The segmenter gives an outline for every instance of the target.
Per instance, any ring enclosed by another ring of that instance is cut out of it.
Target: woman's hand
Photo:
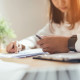
[[[21,44],[20,45],[18,41],[13,41],[15,42],[11,42],[6,48],[6,51],[9,53],[18,53],[18,52],[23,50],[25,47],[25,46]]]
[[[37,42],[39,44],[37,45],[41,45],[40,46],[43,50],[44,52],[48,52],[52,54],[55,53],[61,53],[68,52],[69,51],[68,46],[68,41],[69,37],[65,37],[57,36],[44,36],[46,37],[42,37],[42,39]]]

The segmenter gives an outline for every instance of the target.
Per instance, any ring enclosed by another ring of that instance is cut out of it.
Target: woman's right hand
[[[9,53],[18,53],[18,52],[23,50],[24,48],[25,50],[25,46],[21,44],[17,41],[15,41],[11,42],[6,48],[6,51]]]

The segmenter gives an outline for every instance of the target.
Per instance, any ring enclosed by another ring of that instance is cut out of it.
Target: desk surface
[[[19,59],[13,58],[0,58],[1,60],[9,62],[15,62],[16,63],[27,64],[31,66],[28,68],[32,69],[41,68],[54,67],[66,66],[70,65],[68,66],[73,65],[80,64],[80,63],[70,63],[62,62],[50,61],[40,60],[36,59],[32,59],[32,57],[28,57],[30,58],[23,58]]]
[[[21,59],[13,58],[0,58],[2,60],[8,62],[12,62],[24,64],[28,64],[30,67],[26,70],[28,70],[26,74],[23,75],[25,75],[22,80],[35,80],[36,77],[36,80],[46,80],[46,76],[47,78],[47,80],[80,80],[80,73],[79,75],[80,72],[80,63],[70,63],[62,62],[48,61],[35,59],[31,59],[33,58],[31,57],[27,58],[19,58]],[[57,66],[57,68],[54,72],[53,67],[56,68]],[[68,67],[66,66],[71,66],[71,68],[69,67],[69,69],[65,67]],[[64,69],[60,67],[64,67],[65,66],[64,72],[63,70]],[[45,68],[49,68],[47,69],[45,71]],[[37,71],[36,73],[37,70],[34,69],[38,69],[38,73]],[[73,67],[75,66],[76,66],[78,67]],[[48,69],[52,68],[51,69],[51,70]],[[58,70],[59,68],[60,70],[61,71]],[[78,64],[79,66],[77,66]],[[73,71],[72,69],[73,68]]]
[[[48,61],[34,59],[33,60],[31,56],[30,58],[23,58],[19,59],[13,58],[14,59],[6,58],[0,58],[1,59],[4,61],[10,62],[14,62],[24,64],[28,64],[30,66],[27,70],[27,72],[28,73],[24,74],[25,76],[20,80],[46,80],[47,77],[47,80],[80,80],[80,76],[79,72],[80,74],[80,64],[78,63],[66,63],[62,62]],[[79,65],[79,66],[75,67],[74,66],[74,65],[77,66],[75,65]],[[72,68],[69,67],[69,70],[68,67],[68,66],[72,66],[70,67]],[[62,66],[63,68],[59,67]],[[64,67],[64,65],[65,66],[65,70]],[[73,67],[75,68],[73,69],[72,70]]]
[[[50,61],[44,60],[32,59],[32,57],[27,57],[29,58],[0,58],[2,60],[8,62],[13,62],[23,64],[28,64],[30,66],[29,69],[33,69],[42,68],[55,67],[65,66],[69,66],[80,65],[80,63],[74,63],[62,62]],[[4,49],[2,52],[6,52]]]

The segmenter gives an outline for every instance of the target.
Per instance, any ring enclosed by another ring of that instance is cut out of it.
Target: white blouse
[[[35,34],[42,36],[40,35],[46,36],[53,35],[60,36],[69,37],[73,35],[77,35],[78,39],[75,45],[76,50],[79,52],[80,52],[80,43],[79,38],[80,40],[80,34],[79,36],[80,32],[80,22],[78,22],[75,24],[75,28],[71,30],[68,28],[71,26],[68,22],[64,21],[66,22],[59,24],[53,23],[51,26],[49,22],[45,27],[44,27]],[[20,41],[19,42],[24,45],[25,45],[26,49],[29,49],[38,47],[37,43],[36,43],[38,39],[37,39],[35,35],[31,36]]]

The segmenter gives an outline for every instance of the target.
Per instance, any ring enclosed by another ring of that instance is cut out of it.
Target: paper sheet
[[[21,58],[33,56],[45,54],[48,52],[43,52],[42,49],[31,49],[29,50],[25,50],[18,53],[4,54],[6,53],[0,53],[0,58]]]

